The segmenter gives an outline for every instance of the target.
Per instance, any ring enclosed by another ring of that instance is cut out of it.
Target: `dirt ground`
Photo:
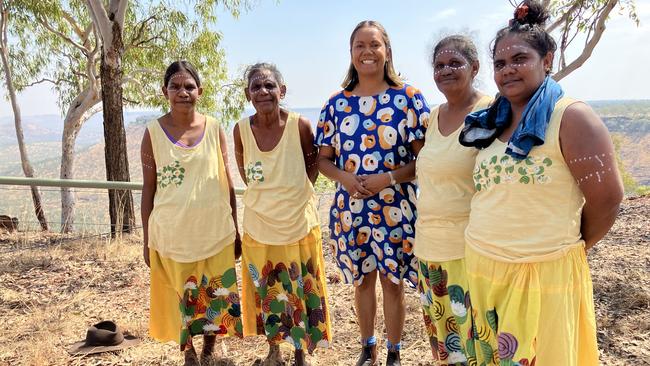
[[[127,237],[113,241],[100,237],[92,237],[69,239],[55,234],[13,233],[0,236],[0,365],[182,365],[182,357],[176,345],[157,343],[147,337],[149,301],[149,281],[148,270],[141,260],[141,240],[137,237]],[[618,220],[609,235],[588,254],[592,270],[598,327],[598,338],[603,365],[650,365],[650,197],[625,200]],[[317,351],[310,359],[314,366],[353,365],[358,353],[358,330],[354,315],[352,289],[339,283],[331,283],[339,275],[328,253],[327,270],[329,280],[330,304],[335,340],[329,349]],[[83,358],[69,356],[67,350],[72,343],[83,339],[88,326],[105,319],[113,320],[144,341],[138,346],[119,352]],[[410,289],[407,293],[407,315],[402,354],[404,365],[433,365],[423,326],[418,296]],[[250,365],[267,353],[263,337],[229,339],[217,344],[222,353],[231,359],[234,365]],[[383,335],[383,317],[379,311],[376,335]],[[386,359],[382,337],[378,337],[380,344],[380,361]],[[289,358],[291,351],[288,346],[282,348],[285,359]]]

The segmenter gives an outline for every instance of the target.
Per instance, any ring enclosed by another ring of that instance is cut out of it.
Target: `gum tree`
[[[240,10],[249,6],[247,2],[235,1],[160,2],[154,3],[134,2],[122,5],[118,2],[72,0],[68,1],[32,0],[26,8],[34,40],[30,45],[32,52],[47,56],[48,62],[35,82],[51,82],[58,96],[58,102],[64,114],[64,130],[62,138],[62,156],[60,178],[67,179],[74,178],[74,145],[79,130],[91,116],[110,105],[109,115],[105,122],[105,132],[123,130],[122,102],[129,106],[164,107],[166,103],[161,95],[162,73],[171,61],[182,58],[191,60],[201,72],[205,91],[199,107],[202,111],[227,120],[234,119],[243,108],[244,99],[239,91],[225,86],[231,84],[227,79],[224,50],[219,47],[221,34],[213,29],[216,23],[216,7],[221,5],[236,15]],[[119,153],[120,149],[126,151],[124,139],[106,139],[107,151],[114,147],[118,153],[107,155],[107,176],[128,181],[128,165],[125,154]],[[112,225],[122,221],[128,228],[133,226],[132,203],[121,206],[120,199],[129,196],[128,201],[133,201],[129,194],[115,194],[111,215]],[[67,232],[73,230],[75,198],[71,190],[62,187],[61,207],[62,231]],[[123,216],[126,211],[117,208],[130,206],[128,217]],[[121,98],[115,88],[122,88]],[[111,23],[106,23],[103,10]],[[109,99],[100,105],[103,96]]]
[[[24,52],[25,39],[30,36],[22,31],[25,24],[25,19],[18,11],[25,6],[21,1],[11,0],[0,0],[0,57],[2,65],[1,71],[4,77],[4,81],[13,112],[16,135],[21,161],[21,166],[25,176],[31,178],[35,176],[34,171],[29,159],[22,126],[22,116],[16,94],[24,88],[23,80],[35,74],[35,70],[43,63],[43,59],[37,56],[32,58]],[[37,186],[31,186],[31,194],[36,216],[43,231],[48,231],[48,223],[43,209],[41,196]],[[22,62],[13,62],[19,60]]]
[[[544,4],[550,11],[554,19],[547,27],[548,31],[558,35],[558,71],[552,76],[557,82],[583,65],[592,54],[606,29],[606,24],[612,12],[627,13],[628,17],[637,25],[639,24],[634,0],[545,0]],[[568,58],[567,51],[576,49],[580,50],[579,55],[571,60]]]

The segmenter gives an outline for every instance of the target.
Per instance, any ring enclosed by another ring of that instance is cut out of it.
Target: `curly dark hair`
[[[536,50],[540,57],[545,57],[549,52],[554,53],[558,47],[552,36],[546,31],[544,27],[550,16],[545,7],[538,0],[523,0],[515,10],[509,25],[499,30],[495,38],[492,43],[492,56],[495,57],[497,43],[504,37],[511,34],[515,34]]]

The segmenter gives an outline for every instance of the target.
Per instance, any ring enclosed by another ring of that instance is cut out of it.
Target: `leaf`
[[[552,164],[552,160],[548,157],[543,160],[543,164],[544,164],[548,167],[550,167]]]
[[[277,334],[279,329],[279,325],[278,324],[268,325],[269,324],[265,325],[265,330],[267,338],[272,338]]]
[[[258,281],[259,279],[259,272],[253,264],[249,264],[248,267],[249,273],[253,282]]]
[[[518,169],[518,173],[521,175],[527,175],[527,170],[523,167],[519,167]]]
[[[498,328],[498,317],[495,309],[493,309],[486,312],[486,319],[489,325],[495,333],[497,332]]]
[[[298,326],[293,326],[295,327],[292,327],[290,332],[291,334],[291,336],[296,343],[299,343],[305,336],[305,330],[302,328]]]
[[[321,304],[320,297],[314,294],[309,294],[307,298],[306,304],[309,309],[314,309],[319,308]]]
[[[322,340],[323,336],[323,332],[319,329],[317,327],[313,327],[309,329],[310,336],[313,343],[318,343],[318,341]]]
[[[270,304],[270,308],[272,313],[277,313],[275,314],[282,313],[283,313],[285,309],[285,303],[277,300],[272,300]]]
[[[494,181],[495,184],[500,184],[501,180],[501,177],[500,176],[496,176],[493,181]]]
[[[482,340],[478,340],[484,359],[491,360],[493,359],[493,349],[488,342]]]
[[[224,288],[229,288],[236,283],[236,272],[234,268],[229,268],[231,269],[226,270],[221,278],[221,281]]]
[[[519,180],[519,182],[525,184],[529,184],[530,182],[530,178],[527,176],[522,176]]]

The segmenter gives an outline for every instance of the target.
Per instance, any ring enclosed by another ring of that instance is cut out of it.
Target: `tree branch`
[[[137,27],[137,29],[134,36],[129,43],[129,44],[125,49],[130,47],[128,46],[133,46],[138,47],[136,46],[142,43],[139,43],[135,44],[143,37],[144,33],[146,27],[149,22],[157,19],[155,15],[153,15],[148,18],[142,21]]]
[[[47,21],[47,20],[39,16],[37,17],[36,18],[38,23],[54,34],[58,36],[81,51],[82,53],[87,54],[88,50],[84,47],[73,40],[66,35],[53,28]]]
[[[553,32],[554,30],[562,24],[566,22],[581,4],[581,3],[577,1],[565,12],[563,13],[562,17],[559,18],[553,22],[553,23],[546,27],[546,31],[549,33]]]
[[[49,82],[55,85],[59,85],[65,82],[66,82],[66,80],[60,79],[54,80],[47,78],[43,78],[41,79],[28,84],[24,85],[25,89],[27,87],[29,87],[46,82]]]
[[[128,3],[128,0],[111,0],[109,6],[109,13],[114,15],[112,21],[118,23],[120,29],[124,29],[124,24],[126,11]]]
[[[600,40],[606,28],[606,22],[609,15],[616,5],[619,0],[609,0],[603,10],[595,26],[593,36],[587,43],[580,56],[579,56],[568,65],[557,72],[553,77],[557,81],[558,81],[565,77],[573,71],[582,66],[591,55],[595,47]]]
[[[82,41],[84,38],[84,33],[75,20],[67,11],[62,11],[62,18],[68,22],[72,28],[73,30]]]
[[[87,5],[93,22],[95,26],[99,33],[99,38],[101,39],[102,43],[108,45],[112,44],[112,36],[113,38],[111,22],[101,0],[86,0]]]

